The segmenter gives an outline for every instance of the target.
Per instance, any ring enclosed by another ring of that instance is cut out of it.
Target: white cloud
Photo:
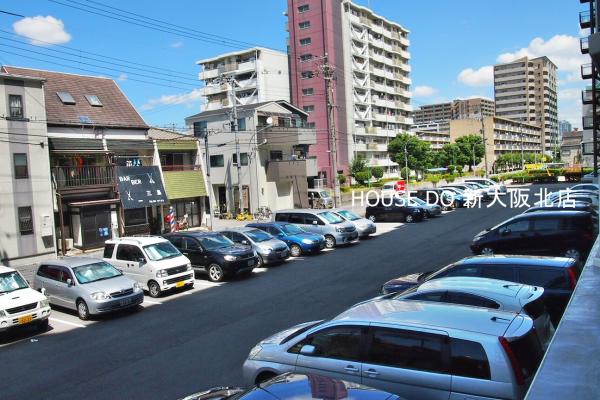
[[[183,46],[184,45],[183,41],[178,41],[171,43],[169,46],[172,48],[179,48]]]
[[[32,44],[41,46],[45,45],[62,44],[69,42],[71,39],[71,35],[66,32],[63,21],[51,16],[36,16],[34,17],[27,17],[18,21],[13,24],[13,29],[16,34],[28,38]]]
[[[150,99],[139,108],[143,111],[147,111],[161,105],[178,105],[194,103],[202,101],[203,99],[200,88],[199,88],[191,91],[192,92],[178,94],[168,95],[164,95],[158,98]]]
[[[121,75],[120,73],[117,79],[120,81],[126,81],[128,77],[129,76],[125,73],[121,73]]]
[[[559,100],[565,100],[563,101],[572,100],[580,100],[581,98],[581,89],[572,88],[569,88],[565,89],[559,90],[557,95]]]
[[[458,80],[462,83],[469,86],[488,86],[493,84],[493,66],[484,66],[476,70],[469,68],[465,69],[460,72],[458,76]]]
[[[413,96],[416,97],[430,97],[437,93],[439,91],[438,90],[430,86],[416,86],[414,90],[413,91]]]

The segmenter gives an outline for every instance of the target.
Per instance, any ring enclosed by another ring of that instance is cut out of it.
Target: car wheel
[[[264,372],[260,374],[259,374],[256,379],[255,384],[258,385],[270,379],[271,379],[278,375],[277,374],[270,372]]]
[[[481,255],[485,255],[490,256],[494,254],[494,250],[492,248],[488,247],[483,247],[485,248],[482,248],[480,253]]]
[[[211,264],[210,264],[207,270],[209,280],[213,282],[219,282],[223,281],[224,277],[224,272],[221,266],[215,263]]]
[[[148,284],[148,290],[151,297],[156,298],[160,296],[161,294],[161,290],[159,284],[155,281],[150,281]]]
[[[257,255],[257,261],[256,268],[262,268],[264,265],[264,261],[261,255]]]
[[[330,249],[335,247],[336,242],[334,237],[330,235],[325,235],[325,247]]]
[[[576,260],[579,260],[581,256],[581,252],[579,250],[575,249],[568,249],[565,253],[565,257],[570,258],[572,258]]]
[[[292,244],[290,247],[290,253],[292,257],[299,257],[302,253],[301,247],[296,244]]]
[[[89,309],[87,305],[84,300],[80,300],[76,303],[78,316],[81,320],[88,320],[90,315],[89,313]]]
[[[414,222],[414,217],[410,214],[405,217],[405,222],[410,223]]]
[[[43,332],[47,331],[49,324],[49,319],[47,318],[37,324],[37,329],[39,332]]]
[[[374,215],[370,215],[368,218],[370,221],[375,222],[376,222],[376,216]]]

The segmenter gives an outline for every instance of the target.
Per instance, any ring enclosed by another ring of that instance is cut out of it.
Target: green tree
[[[388,153],[390,153],[390,158],[402,166],[405,167],[405,154],[408,163],[408,167],[413,170],[423,170],[431,166],[433,158],[430,143],[419,139],[415,136],[403,133],[404,134],[399,134],[388,143]]]
[[[371,176],[370,172],[365,170],[366,171],[360,171],[354,174],[354,177],[359,184],[363,185],[368,181],[370,180]]]
[[[379,180],[383,177],[384,173],[384,169],[381,167],[377,166],[371,168],[371,172],[372,176],[378,180]]]
[[[408,180],[410,176],[410,168],[402,167],[400,173],[401,171],[401,176],[403,179],[408,181]]]
[[[367,168],[367,162],[364,156],[359,155],[352,160],[349,167],[350,171],[350,175],[356,178],[357,173],[365,171]]]
[[[471,134],[457,138],[455,142],[459,148],[461,153],[464,157],[461,161],[465,159],[470,160],[465,163],[456,163],[459,165],[469,165],[469,171],[472,171],[472,165],[475,164],[476,165],[480,163],[485,153],[485,149],[482,137],[478,135]]]
[[[451,143],[449,144],[445,144],[440,151],[442,160],[441,167],[446,167],[450,165],[457,166],[461,166],[460,170],[463,166],[469,163],[468,158],[461,152],[461,148],[455,143]]]
[[[347,179],[346,180],[346,176],[342,174],[338,174],[338,181],[340,185],[344,185],[345,184]]]

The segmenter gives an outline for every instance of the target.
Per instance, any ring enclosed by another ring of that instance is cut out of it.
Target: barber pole
[[[171,232],[176,232],[177,230],[177,224],[175,212],[174,208],[171,206],[169,209],[169,220]]]

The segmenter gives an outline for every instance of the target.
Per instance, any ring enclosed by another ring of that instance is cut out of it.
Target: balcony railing
[[[593,95],[592,90],[582,90],[582,103],[585,104],[592,104],[593,102]]]
[[[582,29],[589,28],[592,26],[592,20],[591,15],[589,11],[583,11],[579,13],[579,18],[580,26]]]
[[[584,37],[580,38],[580,49],[582,54],[588,54],[589,52],[589,44],[588,37]]]
[[[589,116],[585,116],[587,117],[582,117],[582,123],[583,129],[593,129],[593,117]]]
[[[589,64],[585,64],[581,65],[581,75],[582,79],[591,79],[592,77],[592,65],[590,62]]]
[[[67,189],[73,189],[86,186],[110,186],[115,184],[115,171],[114,166],[74,166],[72,167],[53,167],[52,169],[53,177],[56,183],[58,190]]]
[[[189,164],[191,165],[162,165],[162,170],[166,172],[171,171],[192,171],[201,170],[201,166],[199,165],[195,165]]]

